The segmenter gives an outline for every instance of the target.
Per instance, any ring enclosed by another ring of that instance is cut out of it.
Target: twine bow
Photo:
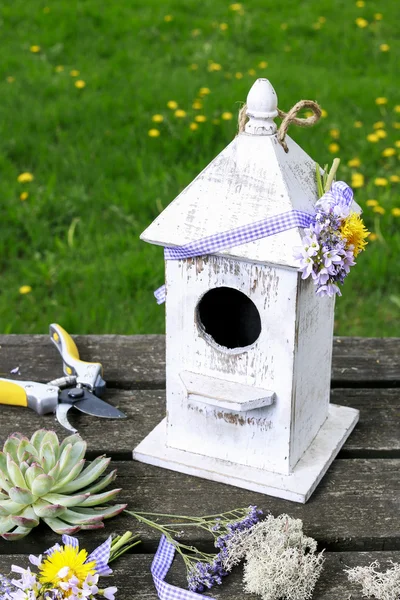
[[[309,100],[300,100],[286,113],[278,108],[278,116],[283,119],[277,132],[277,139],[287,154],[288,148],[285,139],[286,134],[289,127],[292,124],[302,127],[309,127],[317,123],[321,116],[322,112],[320,106],[315,101]],[[244,132],[248,117],[246,113],[247,108],[247,104],[244,104],[239,112],[238,121],[238,133]],[[304,108],[309,108],[313,113],[313,115],[305,118],[300,118],[296,117],[297,113]]]

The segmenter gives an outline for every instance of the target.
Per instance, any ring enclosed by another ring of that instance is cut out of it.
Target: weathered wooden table
[[[377,559],[386,567],[389,560],[400,561],[400,389],[400,339],[335,338],[332,383],[332,402],[361,409],[360,422],[316,491],[305,506],[131,461],[132,450],[161,419],[165,411],[164,336],[75,336],[82,360],[102,362],[108,387],[105,399],[117,406],[129,416],[125,421],[102,421],[76,412],[70,419],[87,441],[89,459],[103,453],[113,458],[113,466],[118,468],[118,485],[123,489],[118,499],[141,511],[187,514],[205,514],[253,504],[276,515],[284,512],[303,520],[305,533],[317,539],[321,548],[327,548],[325,568],[314,594],[316,600],[347,600],[351,592],[353,599],[362,598],[359,589],[349,584],[343,572],[345,566],[365,565]],[[157,598],[150,574],[150,566],[159,538],[157,533],[141,526],[126,514],[105,522],[105,531],[85,532],[78,536],[89,550],[112,532],[122,533],[128,529],[140,532],[142,541],[134,554],[126,555],[113,564],[115,575],[112,584],[119,587],[118,600]],[[62,374],[60,357],[47,336],[3,335],[0,339],[0,377],[10,377],[10,370],[19,365],[22,379],[45,382]],[[28,553],[39,553],[60,539],[46,527],[37,527],[30,536],[17,542],[0,541],[0,573],[7,574],[12,563],[28,565]],[[55,429],[62,438],[66,433],[51,416],[40,417],[28,409],[1,406],[0,411],[0,445],[14,430],[29,435],[37,428]],[[240,567],[219,586],[211,591],[215,598],[238,600],[245,597],[242,586]],[[178,557],[168,579],[178,585],[185,585],[184,569]],[[191,535],[193,542],[205,548],[211,543],[200,531]]]

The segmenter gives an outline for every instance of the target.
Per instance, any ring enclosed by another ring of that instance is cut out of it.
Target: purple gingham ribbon
[[[291,211],[268,217],[255,223],[244,225],[234,229],[223,232],[217,233],[182,246],[164,248],[164,255],[166,260],[176,260],[215,253],[215,252],[240,245],[279,233],[295,227],[300,227],[304,228],[308,227],[314,218],[311,214],[296,210]],[[165,284],[153,292],[158,304],[162,304],[165,300]]]
[[[165,578],[173,561],[175,552],[175,548],[173,544],[167,541],[166,537],[163,535],[160,540],[159,545],[151,566],[151,572],[158,596],[160,600],[198,600],[205,597],[204,596],[188,590],[181,589],[166,582]]]

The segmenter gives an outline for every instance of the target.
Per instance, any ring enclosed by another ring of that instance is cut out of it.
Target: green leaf
[[[29,490],[18,487],[14,487],[9,490],[9,496],[12,501],[20,504],[25,506],[32,504],[33,500],[34,500],[33,496]]]
[[[40,465],[36,464],[38,463],[34,463],[26,470],[25,475],[25,479],[28,486],[31,490],[33,482],[39,475],[44,474],[44,472]]]
[[[114,499],[117,494],[121,491],[121,487],[113,490],[99,494],[90,495],[87,499],[82,501],[79,505],[81,507],[91,507],[95,506],[109,502]]]
[[[77,477],[84,467],[85,460],[83,459],[75,465],[64,478],[59,480],[54,486],[52,491],[55,492],[63,491],[62,488],[71,481]]]
[[[78,490],[83,488],[92,483],[105,471],[109,464],[111,460],[111,458],[97,457],[87,468],[83,470],[80,476],[66,484],[60,487],[57,487],[57,491],[64,493],[70,493]]]
[[[64,506],[53,504],[49,504],[48,502],[41,500],[37,500],[32,506],[33,509],[36,515],[41,518],[54,518],[62,515],[65,510]]]
[[[71,446],[75,445],[75,443],[83,441],[81,437],[78,433],[69,436],[65,438],[62,442],[60,446],[59,454],[61,457],[62,452],[63,452],[66,446],[71,445]]]
[[[20,437],[18,437],[18,434],[11,434],[7,439],[4,445],[3,449],[6,454],[10,454],[13,460],[17,463],[18,463],[18,448],[21,441]]]
[[[6,478],[7,474],[7,458],[5,453],[1,451],[0,452],[0,471]]]
[[[58,494],[50,493],[42,497],[42,499],[52,504],[57,504],[66,507],[72,507],[77,506],[82,504],[90,495],[89,493],[83,493],[75,495],[64,495]]]
[[[75,512],[88,516],[97,514],[101,514],[103,519],[111,518],[117,515],[127,508],[127,504],[119,504],[112,506],[108,507],[88,508],[75,507]]]
[[[94,523],[102,520],[102,515],[98,513],[82,514],[75,511],[69,510],[71,509],[66,509],[62,516],[63,521],[71,524],[78,525]]]
[[[13,485],[19,487],[26,488],[27,486],[23,475],[19,467],[16,462],[15,463],[10,454],[7,454],[7,467],[8,475]]]
[[[40,497],[48,493],[52,488],[54,484],[54,479],[50,476],[46,474],[40,474],[33,482],[31,488],[33,495]]]
[[[17,450],[18,462],[20,463],[32,456],[36,459],[38,458],[38,454],[35,448],[30,442],[27,437],[26,439],[21,440]]]
[[[39,454],[41,443],[43,439],[47,432],[48,431],[44,429],[40,429],[36,431],[35,431],[31,438],[30,442],[35,448],[38,454]]]
[[[3,539],[4,539],[8,541],[15,541],[21,539],[26,536],[31,532],[31,528],[23,527],[17,527],[14,531],[6,533],[2,535]]]
[[[75,526],[66,523],[56,518],[43,518],[44,522],[56,533],[61,534],[59,535],[65,534],[70,535],[79,531],[81,528],[79,525]]]
[[[33,528],[39,525],[39,519],[31,507],[29,505],[21,514],[12,516],[11,518],[14,524],[17,526],[25,527],[29,528]]]
[[[60,470],[60,476],[59,474],[60,479],[64,479],[68,475],[72,468],[83,459],[86,451],[87,446],[86,442],[78,441],[73,445],[63,466]]]
[[[8,532],[15,527],[15,525],[12,520],[11,516],[5,517],[7,518],[0,517],[0,535],[4,535],[3,534]]]
[[[49,473],[50,470],[55,466],[56,462],[56,458],[53,446],[49,441],[45,442],[45,437],[41,445],[40,454],[40,462],[45,473]]]
[[[117,471],[117,469],[115,469],[109,473],[99,480],[98,482],[91,486],[87,488],[85,488],[85,492],[90,492],[88,493],[92,494],[96,493],[102,490],[106,487],[116,479]]]
[[[0,501],[0,516],[8,515],[13,514],[18,514],[24,508],[21,504],[13,502],[11,499],[6,499],[8,500],[4,500]]]

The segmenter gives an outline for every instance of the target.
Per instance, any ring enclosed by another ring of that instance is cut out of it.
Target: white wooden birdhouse
[[[267,79],[259,79],[254,83],[247,100],[248,121],[245,128],[158,217],[141,235],[143,240],[166,247],[166,372],[167,416],[134,450],[134,458],[147,463],[300,502],[308,499],[358,420],[358,410],[329,404],[334,307],[334,298],[316,296],[312,280],[302,280],[293,257],[293,249],[301,244],[304,229],[297,225],[282,230],[281,219],[299,212],[313,214],[318,197],[315,178],[316,164],[292,139],[286,137],[286,153],[276,136],[277,96]],[[276,233],[243,243],[249,231],[269,217],[271,223],[277,222]],[[200,247],[207,249],[201,255],[178,259],[168,256],[168,249]]]

